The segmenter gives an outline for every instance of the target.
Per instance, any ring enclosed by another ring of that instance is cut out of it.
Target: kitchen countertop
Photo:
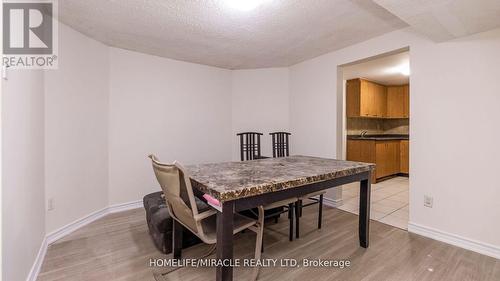
[[[248,197],[270,192],[293,188],[304,185],[333,179],[373,170],[376,165],[373,164],[304,156],[291,156],[280,158],[272,158],[259,160],[192,165],[186,167],[190,175],[192,185],[199,190],[212,196],[222,202]]]
[[[382,135],[378,134],[380,135],[366,135],[363,137],[362,137],[359,135],[349,135],[348,134],[347,139],[352,140],[409,140],[409,135],[402,135],[390,134]]]

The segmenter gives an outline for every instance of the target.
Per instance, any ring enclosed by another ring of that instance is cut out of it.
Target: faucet
[[[360,137],[363,138],[365,137],[368,132],[365,130],[361,132]]]

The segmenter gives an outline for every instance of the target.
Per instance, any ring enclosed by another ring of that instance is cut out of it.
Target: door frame
[[[336,99],[337,103],[336,134],[336,151],[337,159],[346,160],[346,154],[347,132],[346,124],[347,120],[346,115],[346,94],[345,89],[346,81],[343,77],[343,67],[349,66],[365,62],[384,57],[393,55],[404,52],[410,52],[410,66],[411,64],[411,56],[410,47],[408,46],[406,47],[397,49],[387,52],[357,60],[348,63],[342,64],[337,65],[337,80]],[[410,93],[411,91],[411,82],[410,84]],[[410,140],[410,148],[411,146],[411,138]],[[411,81],[411,75],[410,78]],[[410,112],[411,115],[411,109]]]

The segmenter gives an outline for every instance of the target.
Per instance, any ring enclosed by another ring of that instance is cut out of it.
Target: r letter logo
[[[54,48],[57,29],[54,28],[54,1],[17,1],[15,2],[3,1],[3,44],[4,56],[2,60],[4,65],[9,67],[24,68],[55,68],[54,62],[57,58]]]

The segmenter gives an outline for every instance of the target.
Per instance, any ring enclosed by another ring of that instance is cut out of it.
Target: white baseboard
[[[413,233],[456,246],[495,258],[500,260],[500,247],[478,241],[453,234],[411,222],[408,222],[408,231]]]
[[[323,200],[324,205],[330,206],[331,207],[335,207],[335,208],[340,206],[343,205],[343,201],[342,198],[338,199],[334,199],[326,197],[324,197]]]
[[[52,244],[58,240],[63,238],[75,231],[111,213],[115,213],[134,209],[142,207],[142,200],[112,205],[91,213],[64,226],[46,235],[43,241],[37,256],[28,276],[26,280],[29,281],[35,281],[37,278],[43,262],[48,246]]]
[[[42,242],[41,246],[39,250],[34,263],[28,275],[27,280],[28,281],[36,281],[37,278],[41,268],[42,264],[47,251],[47,240],[45,237]]]
[[[108,207],[108,213],[114,213],[121,212],[134,209],[140,208],[143,206],[143,202],[142,200],[139,200],[135,201],[112,205]]]
[[[99,219],[108,214],[108,207],[99,210],[91,213],[64,226],[46,235],[47,245],[49,245],[62,238],[81,228],[82,227],[91,223],[98,219]]]

